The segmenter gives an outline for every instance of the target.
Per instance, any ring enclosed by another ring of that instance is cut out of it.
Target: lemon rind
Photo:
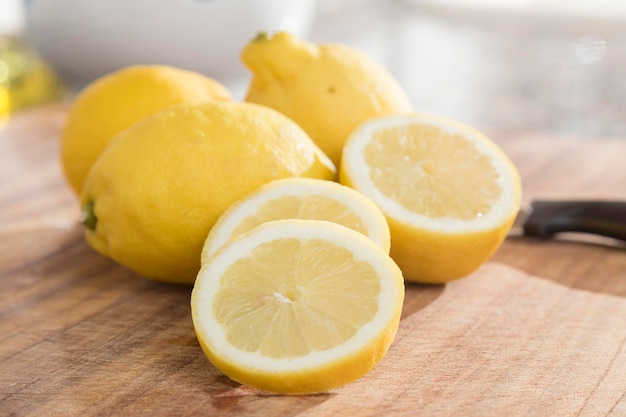
[[[276,198],[290,195],[299,197],[319,195],[342,203],[362,220],[366,226],[368,237],[388,253],[390,248],[390,234],[386,219],[380,209],[368,198],[354,189],[332,181],[299,177],[276,180],[266,184],[250,195],[234,204],[221,215],[209,233],[202,249],[201,256],[203,263],[231,238],[233,231],[244,218],[248,217],[251,208],[258,208],[264,203]]]
[[[349,182],[353,187],[367,195],[388,216],[414,227],[440,233],[479,232],[494,229],[510,220],[511,213],[517,213],[521,200],[519,196],[521,187],[519,174],[510,160],[498,146],[480,132],[452,120],[425,113],[411,113],[413,114],[389,116],[373,119],[363,124],[353,131],[344,148],[340,181],[344,183]],[[385,196],[370,180],[369,167],[365,160],[363,150],[375,132],[387,126],[400,126],[415,123],[431,125],[453,134],[457,134],[470,139],[478,151],[487,156],[494,164],[495,169],[500,175],[498,180],[502,193],[497,203],[487,212],[473,219],[465,220],[448,217],[434,218],[418,214],[406,208],[399,203]]]
[[[194,327],[202,345],[211,351],[211,356],[219,357],[221,362],[230,364],[238,369],[246,369],[251,373],[295,373],[307,371],[313,371],[330,363],[349,359],[370,345],[373,339],[385,333],[398,317],[398,305],[401,306],[404,295],[404,287],[400,270],[382,249],[365,236],[346,227],[328,221],[289,219],[267,222],[235,238],[219,249],[201,269],[192,292],[192,315]],[[230,344],[222,330],[221,325],[205,310],[210,308],[213,299],[219,288],[219,278],[229,265],[240,257],[242,253],[247,253],[259,244],[273,240],[278,234],[282,238],[313,239],[322,239],[337,243],[351,251],[356,259],[370,263],[379,275],[386,278],[380,280],[379,307],[374,317],[345,342],[333,348],[296,358],[277,359],[265,357],[256,352],[245,352]]]

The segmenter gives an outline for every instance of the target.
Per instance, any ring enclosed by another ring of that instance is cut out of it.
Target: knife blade
[[[521,210],[514,223],[512,231],[520,230],[523,235],[537,238],[548,239],[561,232],[577,232],[607,237],[626,242],[626,201],[578,200],[536,200],[531,202],[530,210]]]

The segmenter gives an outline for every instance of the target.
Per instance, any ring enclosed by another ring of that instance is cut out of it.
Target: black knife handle
[[[546,238],[560,232],[576,232],[589,233],[614,238],[626,242],[626,201],[533,201],[531,204],[532,210],[523,227],[525,235]]]

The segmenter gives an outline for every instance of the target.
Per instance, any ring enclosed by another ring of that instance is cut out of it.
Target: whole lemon
[[[175,106],[147,118],[119,134],[104,150],[87,175],[81,196],[87,241],[95,250],[146,277],[173,283],[193,283],[199,270],[201,249],[210,229],[226,208],[262,185],[275,179],[298,176],[333,180],[337,171],[332,163],[297,124],[278,112],[260,105],[230,101],[213,101]]]
[[[190,102],[199,102],[213,99],[230,100],[231,96],[228,90],[218,82],[198,73],[166,66],[131,66],[109,74],[94,81],[84,88],[73,101],[68,112],[61,143],[61,162],[66,177],[72,189],[79,195],[88,170],[107,144],[115,135],[140,120],[170,106]]]
[[[331,159],[335,164],[339,163],[344,143],[351,132],[360,124],[373,117],[412,111],[411,103],[399,84],[386,69],[359,51],[342,44],[316,44],[304,41],[286,32],[279,32],[271,36],[261,34],[242,49],[242,60],[252,73],[252,78],[245,100],[274,108],[297,122]]]

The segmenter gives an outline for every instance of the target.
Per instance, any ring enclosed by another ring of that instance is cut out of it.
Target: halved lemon
[[[489,259],[501,244],[516,217],[521,201],[521,182],[517,169],[505,154],[493,141],[474,129],[451,120],[426,114],[417,113],[408,115],[383,117],[365,122],[351,134],[344,148],[339,177],[339,182],[354,188],[370,198],[385,213],[391,232],[391,256],[400,267],[406,280],[427,283],[443,283],[468,275]]]
[[[191,299],[192,316],[195,331],[203,351],[216,368],[232,379],[248,386],[279,393],[309,393],[326,391],[350,382],[364,375],[383,358],[394,338],[398,327],[404,295],[403,279],[399,269],[386,252],[362,234],[341,225],[325,221],[291,219],[267,222],[229,241],[205,262],[196,279]]]
[[[346,226],[367,236],[388,253],[390,248],[390,233],[385,217],[377,206],[362,194],[350,188],[331,181],[296,177],[272,181],[233,205],[222,214],[207,236],[202,252],[202,262],[233,237],[265,222],[284,219],[297,219],[326,220]]]

